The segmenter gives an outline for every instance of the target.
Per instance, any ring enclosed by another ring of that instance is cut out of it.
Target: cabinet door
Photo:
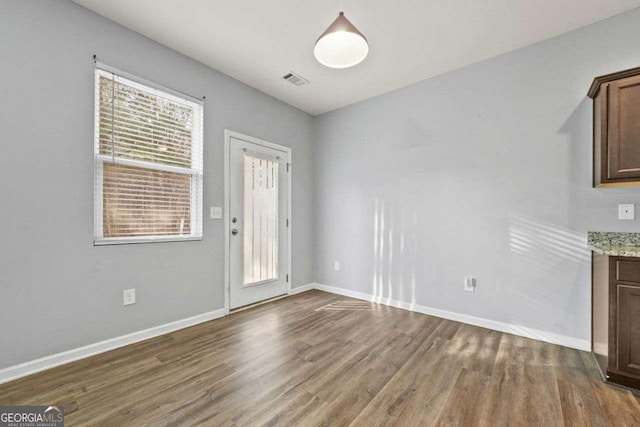
[[[617,350],[617,371],[640,376],[640,286],[636,286],[623,284],[617,284]]]
[[[610,83],[608,93],[609,98],[608,109],[608,179],[640,178],[640,75],[615,81]]]

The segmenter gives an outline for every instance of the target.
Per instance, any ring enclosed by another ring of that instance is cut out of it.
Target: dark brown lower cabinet
[[[632,285],[616,284],[617,292],[616,299],[617,319],[617,370],[626,373],[638,376],[640,377],[640,285]]]
[[[592,266],[593,279],[592,290],[592,350],[605,381],[640,389],[640,258],[612,257],[594,254]]]

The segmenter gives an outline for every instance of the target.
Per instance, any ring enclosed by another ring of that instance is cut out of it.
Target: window
[[[243,243],[244,265],[244,286],[262,283],[278,279],[278,180],[278,159],[270,159],[260,155],[254,155],[244,152],[244,210],[244,239]]]
[[[201,102],[178,95],[173,91],[106,69],[95,69],[95,193],[95,223],[94,244],[132,243],[179,240],[195,240],[202,238],[203,129],[203,106]]]

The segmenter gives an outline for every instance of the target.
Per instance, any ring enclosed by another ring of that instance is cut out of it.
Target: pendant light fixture
[[[369,49],[368,42],[364,35],[345,17],[341,10],[337,18],[318,39],[315,44],[314,51],[314,55],[319,62],[327,67],[340,69],[347,68],[357,65],[365,59],[368,54]]]

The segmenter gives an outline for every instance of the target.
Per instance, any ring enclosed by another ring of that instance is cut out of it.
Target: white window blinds
[[[171,91],[148,85],[102,69],[96,69],[95,96],[96,129],[95,142],[95,233],[94,240],[96,244],[199,239],[202,235],[203,128],[203,107],[201,103],[177,96]]]

